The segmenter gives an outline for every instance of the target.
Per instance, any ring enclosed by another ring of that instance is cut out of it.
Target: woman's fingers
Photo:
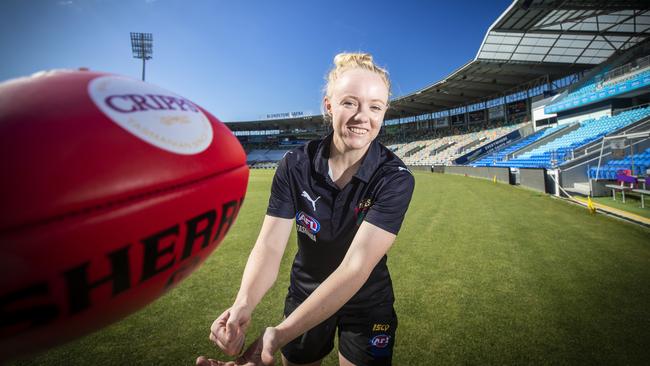
[[[199,356],[196,361],[196,366],[223,366],[228,365],[227,363],[212,359],[209,359],[204,356]]]

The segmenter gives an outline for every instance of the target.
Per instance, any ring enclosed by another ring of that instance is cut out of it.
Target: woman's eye
[[[342,105],[346,106],[347,107],[354,107],[356,104],[354,102],[350,101],[343,101]]]
[[[371,109],[375,111],[381,111],[382,109],[382,107],[378,105],[375,105],[371,106]]]

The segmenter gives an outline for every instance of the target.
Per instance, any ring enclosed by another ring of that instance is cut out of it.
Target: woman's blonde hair
[[[337,54],[334,58],[334,66],[328,73],[326,77],[326,84],[324,89],[324,93],[327,98],[331,98],[333,86],[336,80],[347,70],[358,68],[368,70],[379,75],[384,82],[388,90],[388,94],[390,98],[390,82],[388,72],[387,70],[374,64],[372,55],[365,53],[349,53],[345,52]],[[327,118],[327,113],[322,114]]]

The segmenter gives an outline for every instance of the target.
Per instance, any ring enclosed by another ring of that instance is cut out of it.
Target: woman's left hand
[[[273,327],[267,327],[262,335],[255,340],[237,360],[225,362],[207,358],[203,356],[198,357],[196,361],[196,366],[235,366],[239,365],[250,366],[270,366],[274,365],[274,354],[282,347],[277,329]]]

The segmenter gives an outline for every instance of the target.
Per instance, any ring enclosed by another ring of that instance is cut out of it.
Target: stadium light
[[[145,81],[145,61],[152,58],[153,37],[151,33],[140,33],[132,32],[130,33],[133,56],[135,58],[142,59],[142,80]]]

